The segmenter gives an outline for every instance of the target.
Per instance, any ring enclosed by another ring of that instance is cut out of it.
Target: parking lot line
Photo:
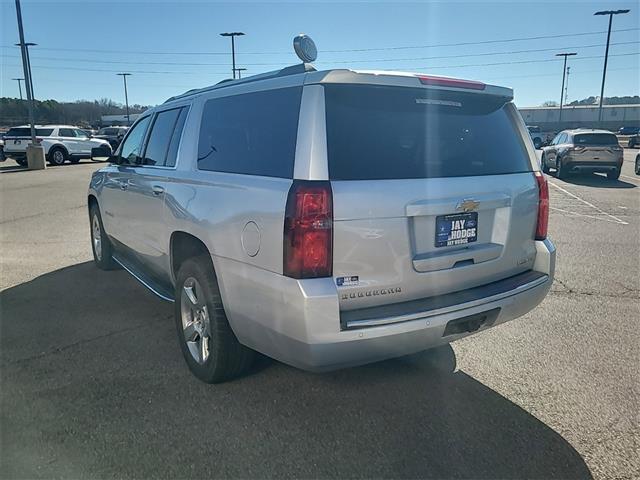
[[[599,213],[606,216],[615,221],[614,223],[625,225],[629,223],[622,220],[617,217],[606,212],[586,200],[556,184],[554,182],[548,181],[548,184],[554,187],[569,196],[596,210]],[[574,212],[566,211],[551,207],[553,209],[558,210],[580,216],[589,216],[589,215],[582,214]],[[603,220],[605,220],[600,217],[592,216],[590,217],[597,218]]]
[[[640,178],[633,177],[621,174],[620,177],[637,182],[640,182]]]

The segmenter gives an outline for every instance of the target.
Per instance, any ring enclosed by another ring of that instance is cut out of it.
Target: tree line
[[[100,125],[101,115],[122,115],[127,113],[124,106],[109,99],[104,98],[99,100],[91,101],[81,100],[73,102],[60,102],[53,100],[35,101],[35,121],[39,124],[67,124],[87,127]],[[28,106],[27,101],[14,98],[0,97],[0,126],[11,126],[28,123]],[[150,107],[136,104],[129,106],[129,114],[140,113]]]

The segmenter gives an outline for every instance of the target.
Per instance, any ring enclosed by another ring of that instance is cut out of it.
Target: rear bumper
[[[579,173],[580,172],[598,172],[605,173],[619,170],[622,166],[623,160],[622,156],[618,159],[610,159],[578,160],[574,160],[569,157],[563,160],[563,165],[567,171]]]
[[[333,278],[296,280],[223,258],[214,258],[226,311],[231,325],[241,343],[271,357],[304,370],[323,371],[358,365],[414,353],[462,338],[475,332],[467,332],[467,326],[482,331],[526,314],[543,300],[552,285],[555,266],[555,248],[549,240],[536,242],[537,254],[533,270],[539,275],[530,275],[527,282],[511,290],[497,292],[484,298],[467,298],[463,303],[416,311],[407,316],[393,316],[377,319],[379,323],[359,328],[344,329],[341,323],[337,290]]]

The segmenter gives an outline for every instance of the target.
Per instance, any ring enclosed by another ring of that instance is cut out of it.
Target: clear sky
[[[319,48],[317,68],[399,69],[480,80],[514,88],[518,106],[534,106],[548,100],[559,101],[563,63],[553,55],[566,50],[579,53],[570,62],[568,101],[599,95],[606,38],[607,18],[592,15],[596,10],[630,8],[631,12],[614,18],[605,96],[640,95],[640,4],[636,1],[525,1],[483,2],[331,2],[198,2],[36,1],[22,0],[26,40],[39,44],[30,51],[36,98],[67,101],[106,98],[124,103],[122,80],[115,73],[129,71],[129,102],[153,105],[187,89],[209,85],[230,77],[230,40],[217,35],[225,31],[241,31],[247,33],[236,42],[238,66],[247,68],[246,75],[268,71],[298,62],[290,43],[300,31],[311,35]],[[12,46],[18,39],[14,0],[0,0],[0,96],[18,96],[17,82],[11,78],[22,77],[19,49]]]

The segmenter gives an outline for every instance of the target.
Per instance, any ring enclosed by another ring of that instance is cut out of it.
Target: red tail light
[[[289,192],[286,206],[284,226],[284,258],[283,273],[287,276],[300,279],[307,278],[327,277],[332,275],[332,259],[333,215],[332,194],[330,183],[325,181],[305,181],[295,180]]]
[[[538,212],[535,240],[545,240],[547,236],[549,212],[549,193],[547,180],[542,172],[536,171],[534,173],[538,188],[539,193]]]
[[[483,83],[474,81],[457,79],[453,79],[444,77],[430,76],[417,76],[422,84],[429,85],[451,87],[468,89],[479,90],[484,90],[487,86]]]

